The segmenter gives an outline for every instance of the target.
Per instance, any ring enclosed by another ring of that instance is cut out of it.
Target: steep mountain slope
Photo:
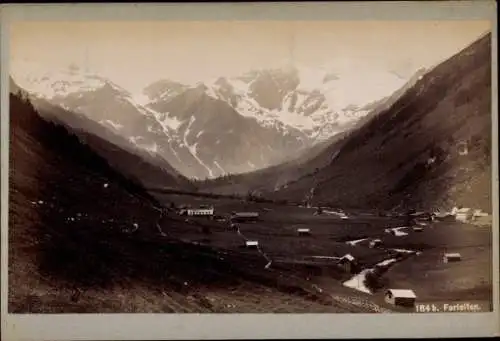
[[[295,157],[288,160],[280,164],[255,171],[242,174],[229,174],[213,179],[194,182],[202,192],[226,195],[245,195],[249,193],[260,194],[265,192],[277,190],[302,177],[312,175],[322,167],[327,165],[331,159],[326,151],[329,146],[337,141],[342,140],[348,132],[340,133],[325,141],[317,144],[300,153]]]
[[[106,131],[95,125],[86,124],[85,127],[77,127],[73,121],[74,128],[86,129],[90,133],[105,139],[112,135],[121,137],[119,145],[122,149],[140,151],[140,156],[144,158],[155,156],[162,158],[176,169],[182,169],[173,164],[179,160],[179,154],[186,153],[188,160],[194,158],[186,148],[178,149],[177,141],[173,140],[170,135],[174,129],[164,122],[159,122],[153,113],[134,101],[130,93],[108,79],[80,69],[76,66],[66,69],[48,71],[36,64],[23,62],[14,62],[12,69],[14,80],[34,98],[33,102],[36,107],[41,105],[41,109],[47,106],[47,102],[52,105],[57,105],[68,111],[78,114],[82,114],[106,128]],[[65,120],[64,116],[59,118]]]
[[[270,127],[264,127],[260,125],[253,119],[242,116],[225,102],[207,95],[205,85],[199,85],[198,87],[189,89],[169,101],[151,104],[150,109],[180,123],[174,135],[182,142],[181,147],[188,147],[192,154],[205,168],[211,178],[221,174],[245,172],[249,169],[256,169],[280,162],[289,154],[291,150],[299,151],[309,146],[306,136],[297,130],[288,128],[281,124]],[[191,168],[197,166],[193,164]]]
[[[10,77],[10,92],[29,100],[38,110],[38,112],[43,118],[64,126],[75,134],[101,156],[105,158],[115,169],[119,169],[121,173],[133,178],[146,186],[156,186],[180,188],[189,190],[193,187],[190,181],[182,175],[167,162],[156,154],[146,153],[141,149],[106,127],[92,120],[81,114],[77,114],[57,106],[42,98],[37,98],[18,86],[14,80]]]
[[[425,69],[420,69],[414,74],[406,84],[397,90],[391,95],[373,103],[365,108],[370,109],[370,113],[354,123],[351,129],[337,134],[330,138],[317,144],[301,153],[292,157],[287,161],[281,164],[252,172],[238,175],[228,175],[215,179],[202,182],[199,182],[199,186],[205,191],[222,194],[246,194],[249,192],[266,192],[279,190],[281,188],[286,187],[300,178],[313,176],[321,169],[331,163],[335,158],[343,143],[348,140],[348,137],[363,127],[364,124],[391,106],[425,74]]]
[[[470,46],[424,75],[420,80],[388,109],[373,117],[358,130],[351,134],[341,146],[334,162],[320,170],[314,177],[301,179],[287,188],[275,193],[274,197],[301,200],[310,193],[314,193],[314,202],[353,207],[393,207],[398,205],[423,207],[463,205],[491,210],[491,33]]]
[[[77,114],[63,109],[44,100],[34,98],[32,102],[37,109],[39,113],[43,118],[64,126],[78,136],[80,140],[89,146],[98,154],[106,159],[110,165],[122,173],[134,178],[144,186],[151,187],[159,186],[164,187],[171,187],[189,190],[193,187],[190,181],[182,175],[167,162],[162,158],[155,154],[146,153],[138,147],[130,143],[122,136],[103,126],[81,114]]]
[[[10,149],[9,182],[9,310],[27,309],[23,305],[28,304],[29,292],[36,293],[40,288],[40,281],[49,286],[48,279],[42,275],[46,271],[50,272],[66,271],[66,275],[83,280],[86,275],[91,282],[99,267],[98,250],[106,248],[91,238],[99,239],[107,233],[113,234],[137,221],[146,222],[157,214],[151,205],[156,205],[156,201],[142,190],[138,185],[122,176],[109,167],[107,162],[78,141],[77,137],[68,133],[64,127],[53,124],[40,118],[29,103],[14,95],[10,95]],[[141,225],[146,229],[154,226],[150,223]],[[109,236],[102,240],[104,244]]]

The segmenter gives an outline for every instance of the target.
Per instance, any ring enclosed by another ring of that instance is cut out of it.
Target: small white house
[[[311,232],[309,228],[298,228],[297,231],[298,235],[305,236],[307,236],[311,234]]]
[[[443,262],[446,263],[452,262],[456,262],[461,260],[461,256],[460,253],[445,253],[443,256]]]
[[[394,305],[402,306],[407,307],[414,307],[415,303],[417,297],[413,290],[407,289],[388,289],[385,294],[385,302]]]
[[[480,209],[476,209],[475,211],[474,209],[473,216],[474,218],[481,217],[489,216],[488,215],[488,213],[484,212]]]
[[[258,248],[259,244],[258,245],[258,241],[251,241],[249,240],[245,242],[245,246],[248,248]]]
[[[413,231],[417,232],[421,232],[423,231],[423,227],[419,226],[415,226],[414,228],[413,226]]]
[[[372,248],[378,247],[382,245],[382,240],[380,239],[375,239],[371,241],[370,240],[369,247]]]

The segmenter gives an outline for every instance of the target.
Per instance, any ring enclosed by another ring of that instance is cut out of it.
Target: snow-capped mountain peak
[[[10,68],[11,75],[18,85],[30,92],[36,95],[49,99],[53,99],[57,97],[64,97],[70,94],[94,91],[106,86],[128,96],[132,95],[128,91],[119,86],[108,79],[80,67],[73,63],[69,64],[67,67],[55,68],[40,64],[32,61],[25,60],[11,61]]]
[[[148,85],[140,94],[133,94],[112,81],[93,72],[74,65],[58,68],[49,68],[33,63],[22,61],[11,63],[11,76],[25,90],[74,112],[86,115],[111,131],[124,137],[133,147],[144,151],[149,155],[158,155],[186,176],[199,178],[214,177],[229,173],[239,173],[266,167],[283,161],[321,141],[348,129],[370,110],[369,105],[389,95],[401,86],[406,81],[391,72],[372,70],[368,68],[350,69],[328,66],[316,68],[288,64],[283,67],[256,69],[237,76],[221,76],[191,84],[185,84],[173,80],[163,79]]]
[[[254,119],[262,125],[267,127],[279,125],[303,131],[308,137],[316,142],[320,141],[348,128],[369,111],[365,107],[387,96],[405,84],[406,80],[391,72],[369,68],[362,65],[355,69],[350,65],[325,65],[313,67],[288,63],[282,67],[252,70],[239,76],[219,77],[192,85],[186,85],[181,88],[176,84],[175,88],[166,86],[164,91],[149,97],[152,102],[160,102],[164,99],[172,98],[171,94],[181,92],[191,88],[198,89],[210,97],[226,102],[241,115]],[[150,85],[158,88],[160,84],[166,85],[169,81],[161,81]]]

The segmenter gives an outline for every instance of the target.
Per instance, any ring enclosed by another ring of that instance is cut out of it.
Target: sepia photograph
[[[497,114],[494,107],[493,50],[496,46],[496,24],[487,19],[449,20],[357,20],[341,19],[235,20],[103,20],[11,20],[6,38],[2,29],[2,154],[2,172],[8,184],[1,202],[7,216],[2,222],[8,281],[4,299],[8,315],[71,314],[357,314],[492,313],[495,305],[495,243],[494,226],[498,230],[494,199],[498,181],[493,160],[497,141],[493,129]]]

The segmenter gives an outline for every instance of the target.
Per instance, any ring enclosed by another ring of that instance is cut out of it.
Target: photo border
[[[332,338],[454,337],[490,336],[499,335],[499,289],[498,168],[497,30],[496,3],[492,1],[445,1],[381,2],[352,2],[213,3],[113,4],[90,4],[0,5],[1,35],[1,171],[1,210],[2,264],[1,289],[2,339],[8,340],[127,339],[184,339]],[[67,21],[86,20],[138,20],[142,21],[161,20],[382,20],[490,20],[492,40],[492,114],[493,256],[493,301],[494,311],[490,313],[386,314],[156,314],[7,314],[7,255],[9,128],[8,84],[9,24],[16,20],[63,20]]]

